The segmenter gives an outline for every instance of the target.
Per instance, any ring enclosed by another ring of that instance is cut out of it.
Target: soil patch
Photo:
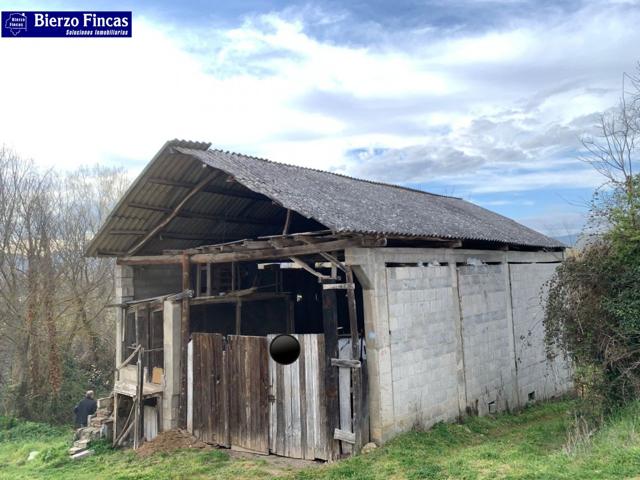
[[[159,434],[156,438],[143,444],[136,452],[140,457],[145,457],[159,452],[166,453],[181,449],[188,449],[192,448],[201,449],[208,449],[213,447],[197,439],[185,430],[170,430]]]

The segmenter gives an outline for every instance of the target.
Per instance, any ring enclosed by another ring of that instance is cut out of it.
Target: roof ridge
[[[229,155],[243,157],[264,162],[286,166],[299,169],[329,174],[356,181],[377,185],[391,187],[413,192],[444,198],[450,198],[460,200],[464,200],[460,197],[458,197],[430,192],[416,188],[408,187],[396,184],[378,181],[360,178],[344,174],[315,168],[307,167],[281,162],[275,161],[265,158],[240,153],[216,148],[212,149],[210,148],[204,151],[213,152],[217,152]]]

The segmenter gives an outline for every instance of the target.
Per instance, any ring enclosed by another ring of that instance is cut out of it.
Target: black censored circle
[[[296,338],[287,334],[282,334],[277,336],[271,341],[270,348],[270,354],[272,359],[276,362],[283,365],[288,365],[296,361],[300,354],[300,344]]]

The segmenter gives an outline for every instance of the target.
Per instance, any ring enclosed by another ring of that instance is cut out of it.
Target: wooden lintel
[[[349,238],[307,245],[302,245],[280,248],[260,249],[235,252],[205,253],[190,255],[190,263],[222,263],[250,261],[256,261],[289,258],[293,256],[312,255],[320,252],[341,250],[345,248],[352,247],[361,246],[363,242],[359,239]],[[117,260],[118,265],[149,265],[180,264],[182,260],[182,255],[156,255],[154,256],[132,256],[122,257]]]
[[[331,361],[331,365],[335,367],[344,368],[361,368],[361,363],[359,360],[347,359],[332,358]]]
[[[351,283],[326,283],[328,284],[323,284],[323,289],[327,290],[328,289],[344,289],[351,290],[355,289],[355,284]]]
[[[338,440],[344,442],[352,444],[356,444],[356,437],[355,433],[350,432],[336,428],[334,431],[334,437],[333,435],[334,440]]]
[[[173,220],[180,212],[188,201],[211,182],[217,175],[217,169],[209,172],[202,180],[189,191],[172,211],[169,215],[168,215],[142,239],[129,249],[128,254],[132,255],[139,251],[143,246]]]

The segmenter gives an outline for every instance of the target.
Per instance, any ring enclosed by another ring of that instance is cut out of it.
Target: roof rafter
[[[272,200],[260,194],[249,191],[239,191],[213,185],[209,185],[200,190],[205,193],[210,193],[222,195],[239,198],[249,199],[259,201],[271,202]],[[149,183],[164,185],[188,189],[193,189],[197,184],[186,182],[177,181],[155,177],[152,177],[146,180]]]
[[[230,223],[244,223],[260,225],[271,225],[273,222],[269,220],[245,217],[243,216],[233,216],[209,214],[191,211],[189,210],[183,210],[178,213],[177,217],[189,218],[193,218]],[[174,210],[170,208],[150,205],[132,202],[127,205],[130,207],[145,210],[169,213]]]
[[[133,255],[137,252],[152,238],[176,217],[185,205],[191,198],[205,187],[218,174],[217,170],[210,170],[204,179],[194,186],[173,210],[173,211],[154,228],[141,240],[128,250],[128,255]]]

